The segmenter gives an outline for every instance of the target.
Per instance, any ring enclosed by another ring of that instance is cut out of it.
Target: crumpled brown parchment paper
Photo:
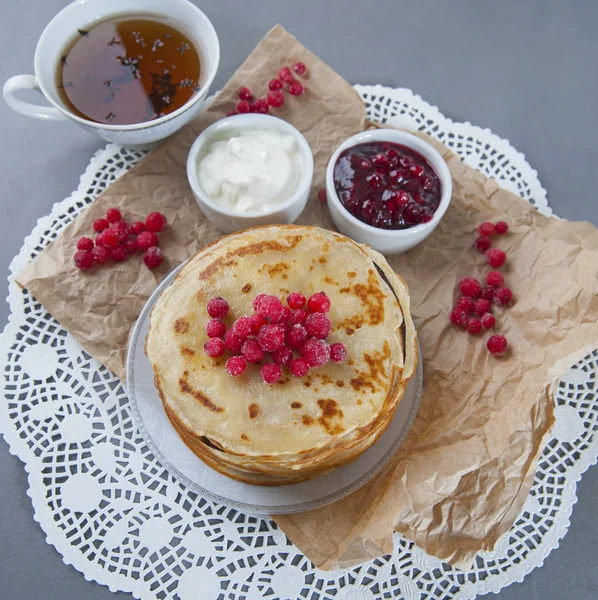
[[[538,458],[553,422],[552,401],[554,387],[561,374],[598,344],[598,230],[591,224],[562,221],[540,215],[530,205],[463,163],[439,143],[433,142],[448,162],[454,185],[452,204],[434,234],[408,253],[388,259],[391,265],[408,283],[424,361],[424,389],[420,411],[408,438],[387,467],[368,485],[346,498],[322,509],[274,518],[284,532],[320,569],[347,567],[392,551],[392,531],[400,531],[427,552],[457,566],[468,567],[480,550],[491,549],[500,536],[511,528],[529,492]],[[124,375],[128,334],[148,297],[165,274],[220,234],[199,211],[186,181],[185,166],[187,152],[198,132],[233,108],[238,90],[243,84],[262,94],[281,66],[300,60],[308,65],[307,94],[298,98],[287,96],[283,108],[275,113],[301,129],[314,151],[315,172],[311,200],[298,222],[333,227],[326,208],[314,198],[323,183],[327,160],[339,143],[366,126],[364,105],[352,87],[279,26],[275,27],[259,44],[203,115],[142,161],[106,190],[16,277],[91,354],[120,376]],[[497,242],[509,255],[504,274],[516,297],[509,310],[496,310],[499,331],[508,337],[511,352],[501,360],[491,357],[485,348],[486,335],[475,338],[449,325],[448,318],[458,280],[463,275],[481,276],[487,271],[482,256],[471,247],[480,221],[506,219],[512,229]],[[171,225],[159,237],[167,259],[157,271],[148,271],[137,258],[111,267],[80,274],[71,264],[77,238],[91,233],[91,223],[111,206],[118,206],[130,220],[143,217],[154,209],[164,211]]]

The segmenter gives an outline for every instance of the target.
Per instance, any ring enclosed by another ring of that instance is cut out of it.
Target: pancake
[[[169,419],[185,443],[200,458],[220,472],[243,481],[263,485],[277,485],[297,482],[320,475],[357,457],[379,438],[390,422],[417,364],[417,345],[415,331],[409,310],[409,297],[406,283],[392,271],[382,255],[337,233],[314,227],[276,225],[246,230],[220,239],[191,258],[170,286],[165,289],[152,310],[145,351],[153,366],[156,386]],[[261,378],[258,365],[249,364],[244,374],[235,378],[227,374],[224,364],[229,354],[210,359],[202,350],[206,340],[207,302],[218,295],[229,301],[230,310],[225,322],[228,328],[238,316],[253,313],[252,302],[258,293],[278,295],[283,301],[294,290],[306,296],[324,290],[331,300],[332,331],[326,342],[342,342],[347,348],[347,361],[310,369],[307,377],[295,378],[285,366],[279,383],[267,386]]]

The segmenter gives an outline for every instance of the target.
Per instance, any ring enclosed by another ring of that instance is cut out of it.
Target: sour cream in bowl
[[[298,130],[285,121],[272,116],[259,114],[243,114],[222,119],[206,129],[195,141],[189,153],[187,164],[188,179],[197,202],[204,213],[216,227],[226,233],[260,225],[293,223],[304,208],[308,199],[313,175],[313,156],[308,143]]]

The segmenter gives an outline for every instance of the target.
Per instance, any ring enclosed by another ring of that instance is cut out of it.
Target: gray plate
[[[173,281],[181,267],[164,280],[151,296],[140,315],[130,339],[127,361],[127,387],[135,422],[148,446],[162,466],[187,487],[204,497],[249,513],[270,514],[290,513],[313,509],[335,501],[353,492],[371,480],[385,466],[404,440],[416,417],[421,397],[423,381],[423,369],[421,355],[415,376],[410,382],[389,426],[377,442],[350,464],[339,467],[328,474],[311,480],[295,484],[279,486],[261,486],[239,482],[219,473],[207,465],[188,449],[172,426],[165,413],[159,396],[154,386],[152,367],[144,352],[144,344],[149,325],[149,314],[162,291]]]

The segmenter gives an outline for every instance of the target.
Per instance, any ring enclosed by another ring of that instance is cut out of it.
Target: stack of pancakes
[[[294,483],[321,475],[356,458],[378,439],[390,422],[417,364],[416,334],[410,314],[408,290],[403,280],[393,272],[382,255],[337,233],[313,227],[275,225],[248,230],[227,236],[200,251],[187,263],[153,308],[145,351],[154,368],[156,386],[170,421],[189,448],[211,467],[235,479],[254,484],[275,485]],[[224,366],[229,353],[214,359],[205,354],[207,302],[218,295],[229,301],[230,310],[225,322],[229,328],[237,317],[253,313],[252,302],[258,293],[278,295],[284,301],[293,290],[307,296],[323,290],[331,299],[332,332],[326,341],[345,343],[348,358],[342,364],[332,362],[310,370],[306,377],[296,379],[285,366],[280,382],[268,386],[261,378],[258,365],[249,364],[242,377],[230,377]]]

